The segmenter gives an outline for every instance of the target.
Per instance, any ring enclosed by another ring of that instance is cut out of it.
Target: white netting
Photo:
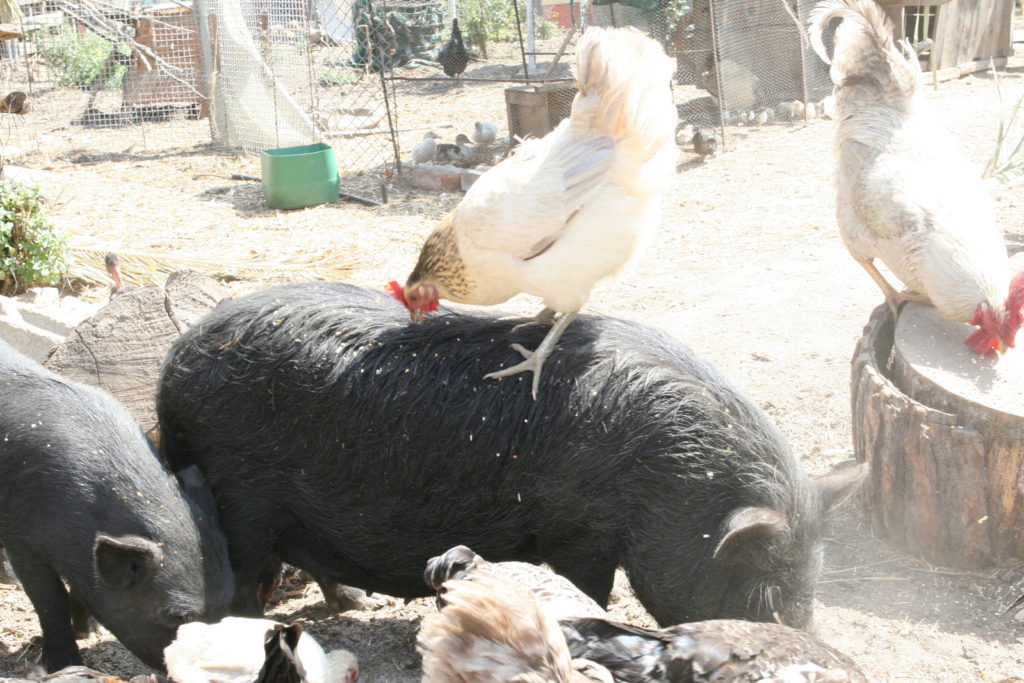
[[[308,113],[313,99],[309,46],[309,25],[306,0],[208,0],[200,3],[200,21],[204,23],[204,51],[210,73],[214,138],[217,143],[250,151],[295,146],[319,141],[320,135]]]

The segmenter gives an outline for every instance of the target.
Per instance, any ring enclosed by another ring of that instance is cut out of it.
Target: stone
[[[483,175],[483,171],[475,169],[463,170],[460,179],[460,186],[463,191],[468,191],[478,178]]]
[[[418,164],[411,167],[411,183],[418,188],[432,191],[455,190],[461,189],[463,169],[450,165],[440,165]]]
[[[66,296],[58,299],[47,305],[20,305],[21,316],[28,322],[38,327],[66,337],[81,322],[96,312],[105,302],[90,304],[72,296]]]
[[[45,361],[53,348],[64,341],[63,336],[35,326],[27,322],[16,313],[14,315],[0,314],[0,337],[12,346],[34,360],[41,362]]]
[[[40,306],[48,306],[57,303],[61,297],[56,287],[32,287],[25,292],[15,297],[17,301],[24,304]]]

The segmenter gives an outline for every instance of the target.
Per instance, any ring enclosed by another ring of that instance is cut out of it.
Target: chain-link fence
[[[635,26],[661,41],[670,55],[677,59],[676,94],[681,126],[718,127],[726,140],[730,127],[761,126],[798,121],[821,116],[831,89],[827,68],[808,46],[804,27],[815,0],[631,0],[627,3],[600,3],[591,8],[592,22],[599,25]]]
[[[21,130],[11,130],[12,122],[8,121],[7,133],[19,133],[22,142],[41,131],[58,129],[60,120],[74,129],[135,129],[148,124],[197,121],[202,115],[206,98],[194,18],[190,9],[171,4],[140,6],[97,0],[47,0],[22,3],[18,14],[7,24],[17,29],[0,48],[0,85],[6,93],[25,93],[26,109]],[[171,136],[184,145],[209,138],[202,125],[187,122]]]
[[[44,0],[22,2],[20,14],[7,23],[19,29],[0,45],[0,98],[9,92],[24,92],[34,115],[7,121],[5,145],[14,137],[24,145],[50,130],[67,130],[77,149],[102,141],[85,130],[116,129],[118,141],[126,145],[134,138],[150,151],[213,142],[218,146],[250,152],[327,140],[334,147],[343,178],[363,173],[378,175],[394,164],[397,150],[392,133],[391,101],[380,70],[427,51],[435,44],[444,13],[438,2],[395,0],[210,0],[154,2],[150,0]]]
[[[262,0],[22,0],[21,35],[1,43],[0,76],[7,92],[21,92],[52,120],[63,116],[71,130],[116,128],[122,137],[137,133],[146,147],[194,145],[205,140],[248,152],[325,141],[334,146],[342,176],[389,177],[400,156],[399,140],[408,153],[434,124],[472,134],[475,119],[498,128],[498,137],[542,136],[569,112],[574,92],[569,72],[574,40],[583,24],[635,25],[661,41],[678,62],[676,96],[683,125],[724,127],[765,125],[817,116],[830,87],[826,68],[806,46],[802,26],[813,0],[643,0],[585,5],[549,2],[488,4],[487,0]],[[485,96],[504,108],[505,122],[480,93],[478,111],[452,111],[444,105],[449,89],[466,83],[501,89]],[[451,20],[459,17],[471,61],[453,80],[446,76],[437,51],[453,39]],[[519,34],[525,8],[536,16],[536,46],[533,55]],[[400,91],[423,111],[396,106],[396,82],[423,80]],[[497,23],[496,8],[510,16]],[[399,131],[398,114],[406,118]]]

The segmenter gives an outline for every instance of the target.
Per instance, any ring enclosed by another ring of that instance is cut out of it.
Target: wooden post
[[[871,474],[862,492],[875,532],[934,563],[974,568],[1024,556],[1024,411],[1020,411],[1013,377],[1024,371],[1024,357],[976,357],[961,343],[973,328],[944,321],[930,305],[906,304],[896,327],[886,304],[874,310],[852,360],[851,397],[854,448],[857,459],[871,464]]]

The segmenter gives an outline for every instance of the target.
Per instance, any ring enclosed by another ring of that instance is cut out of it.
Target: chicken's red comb
[[[387,288],[391,296],[408,308],[408,303],[405,298],[403,286],[396,281],[392,280],[388,284]]]

